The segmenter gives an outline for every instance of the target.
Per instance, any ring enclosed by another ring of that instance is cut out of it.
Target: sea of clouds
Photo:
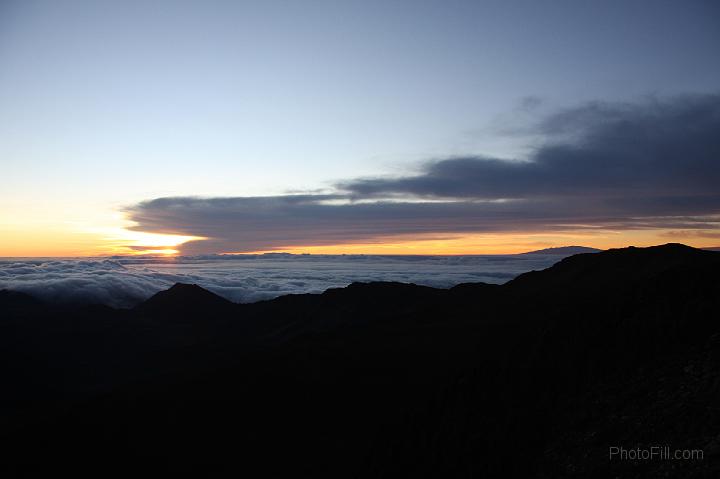
[[[24,292],[46,301],[96,303],[117,307],[131,307],[178,282],[197,284],[234,302],[253,302],[293,293],[320,293],[329,288],[346,286],[352,282],[395,281],[445,288],[466,282],[503,283],[524,272],[547,268],[564,256],[547,254],[460,256],[386,256],[364,255],[300,255],[267,254],[263,255],[212,255],[170,258],[146,257],[118,257],[85,259],[0,259],[0,288]]]

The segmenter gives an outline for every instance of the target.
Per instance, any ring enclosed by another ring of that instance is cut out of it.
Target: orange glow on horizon
[[[174,256],[179,254],[179,250],[167,248],[165,249],[151,249],[139,251],[133,253],[134,256],[151,255],[161,255]]]
[[[647,246],[676,242],[696,247],[712,247],[720,245],[720,235],[713,230],[697,231],[639,230],[619,231],[596,229],[581,229],[575,231],[523,232],[484,234],[431,234],[408,236],[382,237],[372,241],[323,245],[294,245],[250,252],[216,252],[230,254],[244,254],[282,252],[297,254],[376,254],[399,255],[462,255],[485,254],[514,254],[552,247],[575,245],[604,249],[631,246]],[[0,257],[70,257],[124,255],[156,255],[172,256],[183,254],[183,243],[207,239],[199,236],[149,233],[129,230],[134,225],[120,217],[106,226],[96,227],[76,222],[36,223],[0,224]]]
[[[105,243],[105,248],[113,254],[122,255],[165,255],[172,256],[180,253],[179,247],[186,242],[207,239],[202,237],[179,235],[161,234],[140,232],[123,229],[111,229],[106,232],[107,236],[103,238]]]
[[[676,242],[699,248],[713,247],[720,245],[720,238],[694,236],[693,234],[679,236],[663,230],[633,230],[620,232],[614,231],[586,231],[562,233],[558,232],[544,232],[466,235],[449,237],[417,239],[409,240],[405,238],[387,238],[383,241],[369,243],[350,243],[346,244],[295,246],[242,253],[226,253],[235,254],[288,253],[293,254],[374,254],[397,255],[467,255],[490,254],[515,254],[553,247],[570,246],[583,246],[604,249],[618,248],[630,246],[644,247]]]
[[[161,255],[170,256],[179,254],[181,245],[187,242],[206,239],[202,237],[181,235],[159,234],[131,231],[122,225],[101,227],[89,227],[72,223],[57,223],[53,224],[39,223],[16,225],[0,224],[0,257],[83,257],[121,255]]]

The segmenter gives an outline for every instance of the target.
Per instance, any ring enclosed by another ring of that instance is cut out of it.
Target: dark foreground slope
[[[718,477],[720,469],[720,331],[720,254],[675,244],[642,249],[632,248],[572,256],[543,271],[526,274],[504,285],[468,284],[445,290],[395,283],[356,284],[319,295],[297,295],[249,305],[235,305],[193,285],[176,285],[129,312],[102,307],[64,308],[40,303],[19,293],[0,292],[2,389],[0,468],[5,476],[64,471],[101,477],[148,473],[211,477],[548,477]],[[703,449],[703,460],[610,460],[609,447],[642,448]]]

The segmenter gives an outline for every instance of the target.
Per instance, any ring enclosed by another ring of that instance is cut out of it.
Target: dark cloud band
[[[137,231],[203,236],[211,239],[184,245],[183,252],[254,251],[302,245],[319,245],[371,241],[390,236],[427,234],[563,230],[585,228],[615,228],[716,229],[720,207],[720,95],[697,95],[664,100],[650,99],[636,104],[613,104],[595,103],[551,115],[536,127],[546,140],[523,162],[484,157],[457,157],[427,163],[419,175],[397,178],[364,178],[337,183],[337,193],[262,197],[201,198],[189,197],[160,198],[129,207],[129,218],[137,222]]]

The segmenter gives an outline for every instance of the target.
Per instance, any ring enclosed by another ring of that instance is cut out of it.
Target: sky
[[[605,247],[681,242],[697,246],[720,246],[720,5],[712,1],[391,1],[144,1],[0,0],[0,256],[70,256],[153,253],[186,254],[277,251],[328,253],[458,254],[509,253],[569,244]]]

